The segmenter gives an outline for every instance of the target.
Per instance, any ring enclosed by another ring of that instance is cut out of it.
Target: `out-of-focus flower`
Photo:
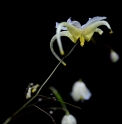
[[[32,93],[36,92],[38,87],[41,85],[37,84],[33,86],[32,89]]]
[[[61,124],[77,124],[76,118],[72,115],[70,114],[68,115],[64,115],[61,121]]]
[[[111,50],[110,53],[110,60],[114,63],[116,63],[119,59],[119,55],[113,50]]]
[[[104,32],[99,28],[98,27],[102,25],[103,25],[107,26],[110,30],[110,33],[112,33],[111,27],[110,26],[107,21],[104,21],[102,20],[107,18],[105,17],[98,17],[98,16],[93,18],[89,18],[88,22],[82,26],[80,24],[78,21],[71,21],[70,17],[67,21],[68,22],[63,22],[59,24],[57,22],[56,24],[57,32],[56,30],[57,36],[57,41],[61,55],[64,55],[64,53],[60,37],[60,31],[63,30],[67,30],[70,34],[71,35],[67,36],[68,34],[66,31],[67,35],[64,36],[66,36],[70,38],[70,40],[72,35],[72,42],[76,43],[79,38],[80,40],[80,45],[83,46],[84,46],[85,39],[86,41],[90,41],[91,37],[93,36],[94,32],[98,32],[100,35]]]
[[[86,86],[84,82],[80,81],[76,81],[73,86],[72,89],[71,95],[74,101],[76,101],[76,102],[80,100],[89,100],[89,99],[91,96],[92,95],[88,88]]]
[[[26,98],[27,99],[31,98],[31,93],[33,93],[37,91],[37,89],[40,85],[39,84],[33,85],[34,84],[31,85],[29,84],[27,89]]]

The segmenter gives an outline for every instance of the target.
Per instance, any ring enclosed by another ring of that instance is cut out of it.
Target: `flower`
[[[27,89],[26,98],[27,99],[31,98],[31,93],[33,93],[37,91],[37,89],[40,85],[39,84],[33,85],[33,83],[29,84]]]
[[[68,22],[63,22],[59,24],[57,22],[56,24],[57,32],[56,30],[57,41],[61,55],[64,55],[64,51],[62,45],[60,37],[60,31],[63,30],[67,30],[69,32],[69,36],[68,34],[64,35],[68,37],[73,41],[72,42],[76,43],[79,38],[80,40],[80,45],[83,46],[84,46],[85,39],[86,41],[90,41],[91,37],[93,36],[94,32],[98,32],[100,35],[104,32],[99,28],[98,28],[99,26],[104,25],[108,27],[109,30],[110,28],[110,33],[112,33],[112,30],[110,26],[107,21],[100,21],[107,18],[105,17],[97,17],[99,16],[93,18],[89,18],[88,22],[85,24],[81,26],[79,22],[77,21],[71,21],[70,17],[67,21]],[[72,39],[71,38],[72,35]]]
[[[73,86],[72,89],[71,95],[74,101],[76,101],[76,102],[80,100],[87,100],[91,97],[91,93],[87,87],[86,86],[84,82],[80,81],[76,81]]]
[[[72,115],[70,114],[68,115],[64,115],[61,121],[61,124],[77,124],[76,118]]]
[[[114,63],[116,63],[119,59],[119,55],[113,50],[111,50],[110,53],[110,60]]]

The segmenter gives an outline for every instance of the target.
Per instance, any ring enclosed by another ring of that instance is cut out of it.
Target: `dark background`
[[[67,105],[69,112],[76,117],[78,124],[85,123],[94,122],[92,123],[118,121],[119,117],[120,108],[121,90],[120,86],[121,82],[121,68],[120,64],[121,58],[121,17],[120,12],[121,8],[117,7],[119,5],[115,3],[109,3],[107,4],[102,1],[102,4],[99,0],[96,4],[96,2],[71,1],[66,4],[65,1],[58,1],[54,3],[49,2],[45,2],[41,3],[32,2],[24,3],[15,2],[11,3],[4,2],[2,11],[1,20],[3,20],[2,26],[5,27],[2,29],[1,48],[1,62],[2,60],[1,69],[1,111],[1,116],[2,122],[11,115],[22,106],[25,102],[25,90],[28,84],[32,82],[36,84],[37,83],[42,84],[46,79],[58,63],[57,59],[53,55],[50,50],[50,46],[49,46],[51,38],[55,35],[56,31],[55,26],[55,22],[59,22],[66,21],[69,17],[73,17],[70,19],[79,21],[81,25],[86,23],[88,19],[97,16],[106,16],[108,22],[112,28],[114,33],[110,35],[108,29],[104,26],[100,26],[104,31],[102,36],[96,33],[94,34],[94,38],[97,42],[95,45],[91,42],[85,42],[84,48],[79,45],[79,43],[70,56],[69,56],[64,60],[67,64],[67,66],[60,65],[59,67],[44,87],[40,94],[50,96],[50,92],[48,89],[49,86],[54,86],[59,92],[65,101],[77,106],[81,107],[81,110],[75,108]],[[53,124],[50,118],[42,112],[37,110],[33,106],[22,111],[19,115],[27,112],[31,113],[17,118],[11,122],[11,124],[18,123],[27,123],[27,124],[32,122],[36,124],[41,123],[43,124],[48,123]],[[83,80],[93,95],[89,101],[79,102],[78,103],[74,102],[70,96],[71,89],[74,82],[81,78]],[[115,50],[120,56],[120,60],[116,63],[112,63],[109,58],[110,50],[103,45],[99,43],[107,44]],[[60,103],[49,100],[44,100],[37,105],[41,108],[47,108],[53,106],[60,106]],[[64,114],[64,111],[55,111],[53,115],[52,115],[56,122],[59,124]],[[67,38],[62,37],[62,41],[65,52],[70,44],[70,50],[74,44]],[[55,42],[54,47],[55,51],[59,54],[59,51]],[[116,9],[114,8],[116,5]],[[48,112],[50,111],[46,110]]]

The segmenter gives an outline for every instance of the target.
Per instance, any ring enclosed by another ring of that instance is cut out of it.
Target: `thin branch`
[[[63,58],[57,65],[48,77],[45,81],[41,86],[35,95],[29,100],[19,109],[11,116],[5,120],[6,121],[2,124],[8,124],[16,114],[17,114],[24,108],[34,99],[36,98],[43,87],[54,73],[61,63],[62,63],[63,59],[64,59],[69,56],[70,53],[72,52],[76,45],[75,45],[68,54],[64,57]]]
[[[66,104],[72,106],[76,108],[81,109],[80,107],[70,104],[70,103],[59,100],[55,99],[55,100]],[[37,95],[39,96],[47,98],[52,100],[53,99],[47,96],[41,95]]]
[[[42,109],[35,105],[32,105],[43,112],[49,116],[52,120],[54,124],[56,124],[55,121],[52,116]]]

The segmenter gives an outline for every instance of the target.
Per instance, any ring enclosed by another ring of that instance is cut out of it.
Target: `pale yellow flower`
[[[89,18],[88,22],[84,25],[80,26],[82,25],[77,21],[71,21],[71,18],[68,19],[67,22],[58,23],[56,22],[57,33],[53,36],[50,43],[50,47],[51,51],[56,58],[60,61],[61,61],[60,57],[56,54],[53,48],[54,41],[57,39],[58,44],[59,48],[61,54],[63,55],[64,53],[62,45],[60,38],[61,36],[65,36],[69,38],[72,42],[76,43],[79,38],[80,40],[80,45],[83,46],[84,46],[85,39],[86,41],[90,41],[90,40],[94,33],[95,32],[99,33],[101,36],[103,32],[100,28],[96,28],[101,25],[106,25],[111,31],[110,33],[112,33],[112,31],[110,25],[105,21],[100,21],[107,18],[105,17],[96,17],[92,18]],[[61,63],[65,66],[66,66],[66,64],[63,60]],[[61,32],[60,32],[61,30],[66,30]]]
[[[112,31],[110,26],[107,21],[100,21],[107,18],[105,17],[95,17],[93,18],[89,18],[88,22],[85,25],[81,26],[79,22],[75,21],[71,21],[71,20],[68,22],[64,22],[60,23],[57,27],[56,33],[57,35],[57,41],[58,45],[61,55],[64,55],[64,51],[62,45],[60,37],[60,31],[64,29],[65,26],[65,30],[68,30],[69,32],[69,34],[70,35],[66,36],[70,38],[72,35],[72,42],[76,43],[79,38],[80,40],[80,45],[83,46],[84,46],[85,40],[88,41],[90,41],[91,37],[93,36],[94,32],[98,32],[100,35],[104,32],[99,28],[98,28],[99,26],[104,25],[108,27],[109,30],[110,28],[110,31],[111,29],[110,34]]]

